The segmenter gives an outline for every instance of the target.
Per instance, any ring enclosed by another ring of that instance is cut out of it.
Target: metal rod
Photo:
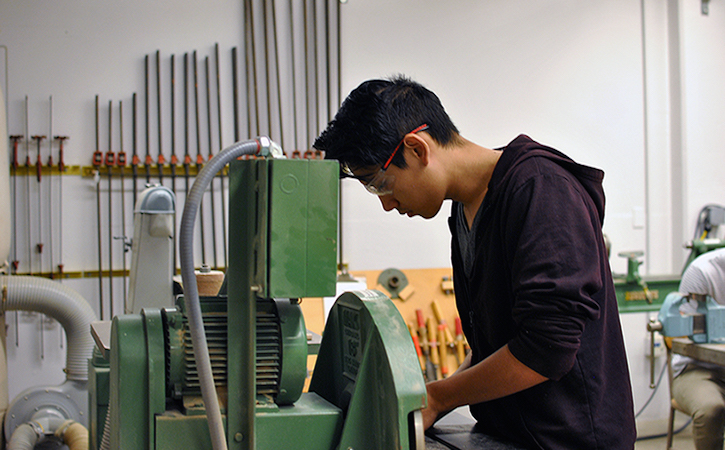
[[[31,164],[29,144],[28,125],[29,120],[28,103],[28,97],[26,94],[25,99],[25,139],[24,137],[26,156],[26,196],[26,234],[28,250],[28,271],[29,275],[33,275],[32,266],[32,250],[31,235],[30,231],[31,227],[31,216],[30,193],[30,172]]]
[[[23,135],[13,135],[9,137],[13,142],[13,160],[12,164],[13,172],[13,204],[12,208],[13,224],[13,232],[14,236],[13,241],[13,260],[11,264],[12,273],[17,274],[19,264],[17,252],[17,241],[18,237],[17,222],[17,170],[19,165],[18,154],[18,150],[19,142],[23,140]]]
[[[37,147],[36,172],[36,177],[38,185],[38,241],[36,245],[36,250],[38,254],[38,259],[39,273],[43,272],[42,263],[43,240],[42,225],[42,200],[41,177],[42,170],[41,151],[41,141],[47,137],[44,135],[35,135],[31,138],[36,141]]]
[[[63,228],[63,196],[62,185],[63,177],[59,175],[59,204],[58,202],[59,210],[59,241],[58,245],[59,249],[59,262],[57,266],[60,281],[62,281],[64,274],[63,253],[63,238],[62,234]],[[54,138],[59,141],[59,153],[58,170],[61,175],[66,170],[64,160],[64,141],[70,138],[67,136],[61,136],[59,135]]]
[[[273,44],[275,59],[276,81],[276,85],[278,105],[278,115],[280,134],[280,142],[283,149],[286,148],[286,142],[284,128],[282,98],[280,65],[278,41],[277,37],[276,12],[275,1],[271,1],[272,22]]]
[[[49,126],[48,143],[49,151],[48,162],[47,164],[49,169],[48,180],[48,193],[49,227],[49,240],[50,278],[54,280],[53,239],[53,210],[52,191],[53,193],[52,184],[52,171],[53,167],[52,146],[53,139],[52,138],[53,103],[52,94],[49,98]]]
[[[146,182],[150,184],[150,170],[153,160],[150,154],[150,133],[149,126],[150,128],[149,111],[149,56],[148,53],[145,57],[145,139],[146,149],[145,162]]]
[[[96,142],[96,151],[94,152],[93,165],[97,168],[94,172],[94,180],[96,184],[97,222],[98,254],[98,267],[99,289],[99,316],[101,320],[104,320],[103,284],[102,265],[102,239],[101,234],[102,230],[101,223],[100,173],[99,169],[102,161],[102,153],[100,152],[99,133],[99,99],[97,94],[95,100],[95,122],[96,128],[95,132]]]
[[[223,143],[222,124],[221,88],[220,75],[220,67],[219,44],[215,43],[215,57],[216,79],[217,80],[216,87],[218,127],[219,145],[219,149],[225,148]],[[228,267],[227,245],[226,216],[226,209],[224,171],[221,171],[219,176],[220,182],[220,192],[222,211],[222,241],[224,260],[224,267]]]
[[[41,155],[41,141],[47,137],[39,134],[31,137],[37,142],[36,178],[38,183],[38,226],[39,236],[36,248],[39,255],[38,258],[39,273],[43,273],[42,262],[42,252],[43,248],[42,237],[42,200],[41,177],[42,168]],[[43,314],[39,314],[40,330],[40,353],[41,359],[44,359],[44,318]]]
[[[157,49],[156,56],[156,65],[157,71],[156,75],[157,87],[157,110],[158,124],[157,122],[158,130],[158,165],[159,183],[163,185],[163,168],[165,161],[162,149],[162,104],[161,99],[162,95],[160,51]]]
[[[176,134],[175,121],[175,55],[172,53],[170,62],[171,62],[170,72],[171,90],[170,114],[171,118],[171,148],[170,165],[171,173],[172,191],[176,197],[176,171],[179,160],[176,154],[175,142],[176,144],[175,135]],[[174,233],[173,240],[173,248],[174,274],[176,274],[177,260],[177,242],[176,233]],[[176,229],[176,207],[174,210],[174,226]]]
[[[108,126],[108,150],[106,154],[105,164],[107,168],[108,180],[108,233],[109,245],[108,250],[109,272],[109,311],[111,320],[114,315],[114,305],[113,260],[113,243],[112,220],[113,216],[112,201],[112,168],[115,164],[115,154],[112,150],[112,101],[109,101],[108,118],[109,119]]]
[[[238,142],[240,138],[239,121],[239,106],[238,83],[238,72],[237,51],[237,47],[233,47],[231,50],[232,58],[232,81],[233,103],[234,132],[234,142]]]
[[[141,162],[137,152],[137,94],[134,92],[132,96],[132,160],[131,164],[132,168],[132,178],[133,184],[132,188],[133,192],[133,206],[135,206],[137,198],[138,164]]]
[[[189,181],[190,174],[189,171],[189,167],[191,163],[191,157],[189,151],[189,107],[188,103],[189,81],[188,73],[189,69],[188,64],[188,53],[185,53],[183,62],[184,68],[184,136],[185,138],[184,143],[185,151],[184,160],[185,192],[187,196],[190,188]]]
[[[126,243],[127,242],[126,229],[125,187],[125,181],[124,174],[126,163],[126,153],[124,150],[123,127],[123,103],[119,100],[119,149],[117,157],[117,164],[120,169],[121,197],[121,219],[122,229],[120,238],[122,242],[122,255],[123,281],[122,285],[123,299],[123,304],[125,308],[127,301],[127,275],[126,254],[128,250]]]
[[[13,169],[13,205],[12,209],[13,215],[13,260],[11,264],[11,269],[13,274],[17,274],[17,271],[19,263],[17,255],[17,239],[18,235],[17,230],[17,187],[18,149],[19,142],[23,139],[23,135],[14,135],[9,137],[13,142],[13,161],[12,165]],[[19,311],[15,311],[14,315],[15,335],[15,344],[17,348],[19,345]]]
[[[197,175],[203,166],[204,159],[201,152],[199,107],[198,90],[198,67],[196,49],[193,52],[193,64],[194,86],[195,119],[196,129],[196,134],[197,154],[196,163]],[[206,264],[207,259],[206,254],[203,206],[203,200],[199,206],[199,213],[202,254],[202,264]]]
[[[249,110],[248,127],[249,127],[248,136],[256,136],[260,135],[259,113],[259,98],[257,84],[256,51],[255,44],[254,18],[252,0],[246,0],[247,7],[245,17],[247,21],[247,31],[249,34],[246,47],[247,55],[247,71],[251,70],[251,76],[247,75],[248,94],[254,97],[254,103],[248,101],[249,108],[254,108]],[[252,133],[252,116],[254,116],[256,130]]]
[[[207,116],[208,155],[208,160],[213,159],[213,154],[212,150],[213,146],[212,139],[212,115],[211,106],[210,83],[209,58],[207,55],[205,58],[205,77]],[[211,206],[212,243],[213,255],[214,260],[211,266],[216,270],[218,267],[217,248],[216,227],[215,198],[214,183],[209,183]]]
[[[274,134],[272,130],[272,115],[271,88],[270,81],[271,77],[270,70],[271,70],[270,61],[269,40],[268,35],[267,2],[263,2],[262,7],[262,12],[263,22],[262,31],[264,47],[264,61],[265,75],[264,79],[265,83],[267,100],[266,104],[267,116],[267,134],[272,137]]]
[[[295,50],[294,41],[295,43],[294,26],[294,0],[289,0],[290,16],[290,43],[292,63],[292,69],[290,72],[292,87],[292,102],[293,134],[293,150],[299,150],[298,141],[297,105],[296,77],[295,74],[297,69],[296,65]]]

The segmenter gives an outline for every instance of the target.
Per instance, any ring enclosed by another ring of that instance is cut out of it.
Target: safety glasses
[[[388,195],[393,192],[393,185],[395,177],[386,173],[387,170],[396,154],[403,144],[404,138],[403,138],[393,151],[389,157],[379,170],[367,181],[364,179],[368,177],[360,177],[355,175],[347,164],[343,164],[342,167],[343,172],[352,177],[359,179],[364,185],[368,192],[378,196]],[[416,133],[428,129],[428,124],[424,124],[412,130],[411,133]]]

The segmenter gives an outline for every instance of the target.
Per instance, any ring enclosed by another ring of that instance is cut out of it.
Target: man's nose
[[[385,195],[379,196],[380,201],[384,210],[388,212],[392,210],[396,207],[398,203],[397,202],[393,197],[394,196],[387,194],[389,195]]]

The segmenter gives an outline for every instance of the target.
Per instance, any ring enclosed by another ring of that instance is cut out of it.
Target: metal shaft
[[[123,297],[123,304],[125,309],[127,298],[127,276],[126,255],[127,251],[126,240],[126,218],[125,195],[125,178],[124,174],[126,163],[126,154],[124,150],[123,127],[123,105],[122,101],[119,101],[119,149],[117,161],[117,164],[120,170],[120,181],[121,187],[120,191],[121,197],[121,222],[122,228],[120,238],[122,242],[122,257],[123,283],[122,287]]]
[[[31,216],[30,193],[30,173],[31,163],[29,145],[28,124],[29,120],[28,115],[28,96],[25,96],[25,136],[24,140],[25,144],[26,159],[25,163],[26,169],[26,228],[26,233],[28,252],[28,271],[29,275],[33,275],[32,264],[32,256],[33,252],[32,250],[31,235],[30,231],[31,227]]]
[[[103,283],[102,258],[102,242],[101,205],[100,182],[100,173],[99,169],[101,160],[96,156],[100,154],[99,131],[99,98],[96,94],[95,103],[96,149],[94,156],[93,163],[96,168],[94,175],[96,186],[97,220],[98,255],[99,298],[99,318],[104,321]]]
[[[209,58],[207,55],[205,58],[205,76],[207,116],[208,156],[208,160],[213,159],[213,154],[212,150],[213,146],[212,139],[212,115],[211,106],[210,83]],[[213,182],[209,184],[210,190],[211,210],[212,242],[213,256],[214,260],[211,266],[216,269],[218,268],[216,229],[215,196]]]
[[[216,75],[217,82],[216,85],[216,91],[218,114],[217,113],[218,121],[219,150],[225,148],[223,143],[222,124],[221,90],[220,73],[220,67],[219,46],[217,42],[215,46],[215,53]],[[220,181],[220,192],[222,211],[222,240],[224,259],[224,267],[228,267],[227,245],[226,216],[225,184],[224,177],[224,171],[222,170],[219,177]]]
[[[161,90],[162,92],[161,83],[161,72],[160,51],[157,50],[156,57],[157,75],[156,79],[157,83],[157,110],[158,124],[157,122],[158,130],[158,158],[157,156],[158,166],[159,182],[163,185],[163,168],[165,161],[162,149],[162,113]]]
[[[149,58],[147,54],[145,57],[145,142],[146,146],[145,165],[146,179],[147,183],[150,183],[150,171],[153,160],[150,154],[150,133],[149,129],[150,125],[149,110],[149,70]]]
[[[109,120],[108,147],[105,163],[107,167],[108,181],[108,237],[109,241],[108,250],[109,272],[108,271],[109,283],[109,313],[111,320],[114,315],[114,303],[113,256],[113,241],[112,220],[113,216],[112,201],[112,168],[115,164],[115,155],[112,149],[112,101],[109,101],[109,105],[108,116]]]
[[[47,166],[49,170],[48,177],[48,191],[49,229],[49,235],[48,233],[49,242],[50,278],[54,279],[53,239],[53,210],[52,191],[53,193],[52,178],[53,165],[52,148],[53,136],[52,132],[53,110],[53,100],[52,95],[49,98],[49,126],[48,143],[49,153]]]
[[[171,148],[170,165],[171,175],[172,191],[176,197],[176,171],[179,160],[176,154],[175,141],[176,130],[175,125],[175,75],[175,55],[171,54],[171,66],[170,70],[171,76],[170,80],[171,82],[171,100],[170,104],[171,128]],[[177,260],[177,240],[176,233],[174,233],[173,257],[174,265],[174,275],[176,274]],[[176,226],[176,209],[174,212],[174,226]]]
[[[198,82],[198,68],[196,51],[193,51],[193,58],[194,90],[195,115],[196,131],[197,157],[196,162],[197,175],[203,166],[204,159],[201,152],[199,113]],[[206,264],[207,260],[206,255],[205,236],[204,225],[203,202],[200,202],[199,209],[199,214],[201,238],[202,258],[202,264]]]

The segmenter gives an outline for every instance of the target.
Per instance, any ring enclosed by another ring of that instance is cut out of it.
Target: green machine
[[[392,302],[377,290],[349,292],[340,296],[330,312],[321,341],[310,346],[298,299],[335,295],[336,269],[338,189],[339,167],[335,161],[284,159],[276,145],[264,137],[225,148],[203,168],[190,192],[181,223],[180,254],[185,291],[174,308],[144,309],[139,313],[114,317],[106,346],[100,344],[92,360],[90,377],[91,449],[297,449],[311,450],[420,449],[425,448],[421,410],[426,404],[425,384],[408,329]],[[197,207],[208,182],[229,162],[229,265],[222,289],[217,296],[198,298],[193,273],[193,238],[193,225]],[[303,388],[307,374],[307,355],[316,351],[318,355],[307,393]],[[264,158],[238,160],[247,153]]]

